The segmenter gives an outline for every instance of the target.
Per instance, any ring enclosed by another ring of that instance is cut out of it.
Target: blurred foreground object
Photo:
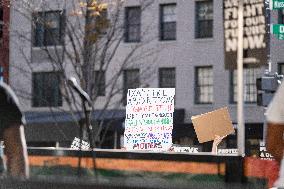
[[[281,83],[282,79],[283,79],[283,75],[278,75],[277,73],[273,74],[267,73],[265,75],[260,78],[257,78],[256,82],[257,90],[257,105],[267,107],[271,101],[274,95],[274,94]]]
[[[28,161],[27,154],[27,150],[24,132],[24,126],[25,120],[23,115],[20,109],[18,99],[15,94],[12,90],[6,83],[0,82],[0,138],[4,140],[5,148],[5,154],[7,158],[7,167],[8,175],[15,177],[27,178],[29,175]]]
[[[279,177],[275,184],[275,186],[280,187],[284,187],[284,167],[283,154],[284,144],[283,140],[284,126],[284,97],[283,99],[284,91],[284,84],[282,83],[275,94],[273,99],[271,103],[269,104],[267,112],[267,119],[268,125],[267,132],[267,136],[266,140],[267,144],[267,149],[274,157],[279,163],[282,161],[280,169]]]

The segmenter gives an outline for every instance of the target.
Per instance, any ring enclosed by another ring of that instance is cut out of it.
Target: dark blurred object
[[[4,145],[3,141],[0,141],[0,175],[3,175],[5,172],[7,168],[6,169],[6,164],[4,160]]]

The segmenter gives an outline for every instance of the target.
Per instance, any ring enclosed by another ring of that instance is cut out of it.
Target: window
[[[139,7],[126,7],[125,10],[125,42],[138,42],[140,41],[141,25],[141,8]]]
[[[33,107],[51,107],[62,106],[62,97],[60,91],[60,73],[58,72],[41,72],[37,73],[33,73],[32,77],[33,83],[32,103]]]
[[[36,47],[48,46],[59,45],[63,45],[64,41],[65,13],[64,11],[51,11],[47,12],[39,12],[34,14],[33,17],[33,45]]]
[[[139,69],[130,69],[128,70],[124,70],[124,76],[123,93],[123,104],[126,105],[127,99],[127,95],[128,89],[134,89],[139,87],[140,85]]]
[[[160,8],[160,40],[176,40],[176,4],[168,4],[164,5],[161,5]]]
[[[159,71],[159,87],[164,88],[175,88],[175,68],[160,68]]]
[[[204,1],[197,1],[196,4],[196,18],[195,37],[198,38],[208,38],[213,37],[213,1],[211,0],[208,0]]]
[[[284,63],[278,63],[278,74],[283,75],[284,75]]]
[[[279,10],[278,14],[279,12],[278,17],[278,21],[279,19],[278,23],[280,24],[284,24],[284,9],[280,10]]]
[[[3,35],[4,21],[3,12],[3,8],[0,2],[0,46],[2,44],[3,40]]]
[[[258,72],[258,69],[256,68],[244,68],[244,101],[247,103],[255,103],[257,99],[256,80]],[[231,100],[229,100],[233,103],[236,103],[237,101],[237,72],[235,69],[232,73],[231,71]]]
[[[4,73],[3,68],[4,67],[0,66],[0,81],[4,81]]]
[[[195,76],[196,80],[195,85],[195,102],[199,104],[208,104],[213,103],[213,67],[211,66],[208,66],[204,67],[197,67],[195,71]]]
[[[97,94],[97,96],[105,96],[105,71],[95,71],[95,94]]]

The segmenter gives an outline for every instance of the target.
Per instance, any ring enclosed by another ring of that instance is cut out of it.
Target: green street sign
[[[284,34],[284,24],[273,24],[272,27],[272,34]]]
[[[284,0],[270,0],[270,8],[271,10],[284,9]]]
[[[275,37],[280,40],[284,40],[284,34],[276,34]]]

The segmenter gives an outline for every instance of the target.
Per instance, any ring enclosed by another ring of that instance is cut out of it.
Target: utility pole
[[[238,42],[237,63],[237,86],[238,90],[237,115],[238,126],[237,139],[237,143],[238,151],[239,155],[245,155],[245,136],[244,115],[244,97],[243,93],[244,89],[243,84],[243,26],[244,22],[243,15],[243,0],[239,0],[238,9]]]

